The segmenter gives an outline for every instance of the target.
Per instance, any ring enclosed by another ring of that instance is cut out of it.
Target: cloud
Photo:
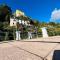
[[[52,12],[51,15],[50,21],[56,20],[54,21],[59,20],[60,20],[60,9],[55,8]]]

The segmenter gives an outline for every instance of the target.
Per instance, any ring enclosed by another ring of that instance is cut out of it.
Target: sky
[[[15,12],[16,10],[17,9],[18,9],[24,12],[26,16],[28,16],[32,18],[33,19],[37,20],[41,22],[48,22],[52,21],[56,22],[60,22],[60,0],[0,0],[0,4],[6,4],[11,7],[12,11]]]

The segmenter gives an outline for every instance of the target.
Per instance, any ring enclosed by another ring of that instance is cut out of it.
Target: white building
[[[17,22],[16,19],[12,18],[10,18],[10,26],[16,26]]]
[[[29,25],[29,21],[19,20],[14,18],[10,18],[10,26],[16,26],[18,21],[19,23],[20,24],[28,26]]]
[[[16,17],[25,16],[24,12],[20,11],[21,10],[16,10],[16,13],[15,11],[14,16],[16,16],[11,18],[10,19],[10,26],[16,26],[17,22],[19,22],[21,24],[25,25],[29,25],[29,21],[20,20],[19,18],[19,20],[16,18],[15,17]]]

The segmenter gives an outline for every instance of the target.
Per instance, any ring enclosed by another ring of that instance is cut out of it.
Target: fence
[[[14,39],[13,32],[4,32],[0,31],[0,41],[11,40],[13,40]]]
[[[15,40],[16,38],[16,31],[4,31],[6,32],[0,31],[0,41],[11,40]],[[20,34],[21,40],[29,38],[28,37],[28,32],[21,32]],[[38,33],[33,32],[32,34],[32,38],[42,37],[42,34],[38,32]]]

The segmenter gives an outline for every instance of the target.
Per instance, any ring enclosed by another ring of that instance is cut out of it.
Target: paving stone
[[[53,57],[53,54],[55,50],[60,50],[60,44],[56,42],[60,42],[60,36],[57,36],[57,37],[48,37],[48,38],[37,38],[37,39],[26,40],[26,41],[24,40],[24,41],[14,41],[14,42],[2,43],[0,44],[0,60],[42,60],[42,58],[48,59],[47,60],[52,60]],[[43,57],[41,58],[41,57]]]

